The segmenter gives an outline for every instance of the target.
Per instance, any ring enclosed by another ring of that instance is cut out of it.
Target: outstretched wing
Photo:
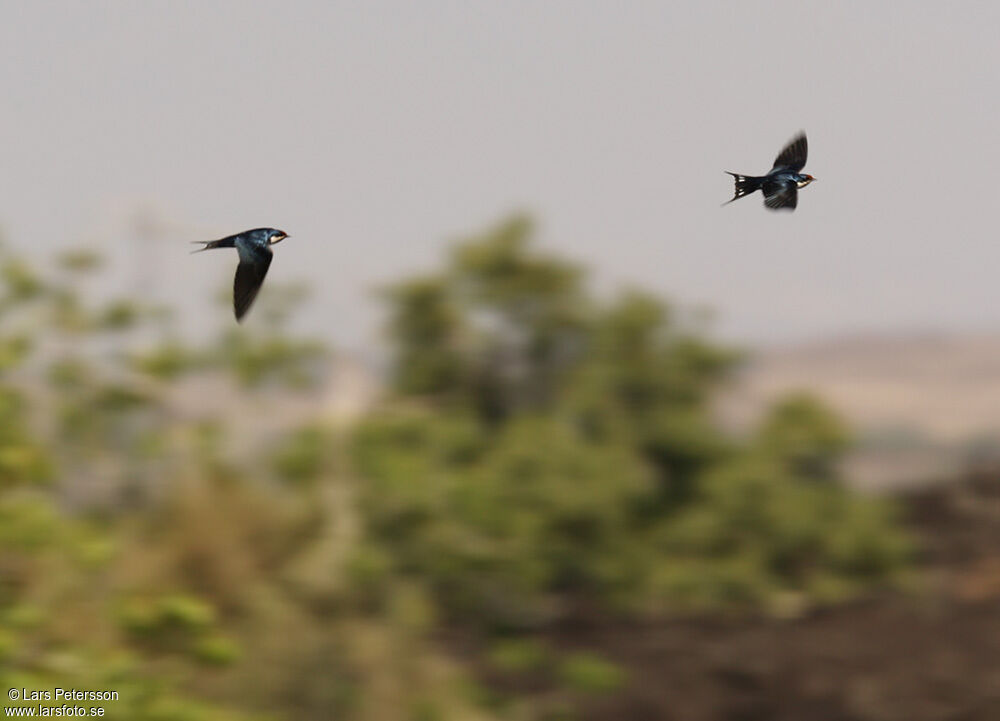
[[[266,275],[273,256],[269,247],[237,242],[240,261],[236,271],[234,282],[234,310],[237,321],[241,321],[256,297]]]
[[[807,139],[805,133],[801,133],[786,146],[777,157],[774,162],[774,166],[770,172],[772,173],[778,170],[787,170],[796,173],[802,170],[807,161],[808,147]]]
[[[762,189],[765,196],[765,206],[773,210],[782,209],[794,210],[797,205],[797,184],[791,180],[772,180],[764,183]]]

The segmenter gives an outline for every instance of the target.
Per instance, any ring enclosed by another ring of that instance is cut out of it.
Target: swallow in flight
[[[240,261],[236,271],[234,282],[234,309],[236,320],[240,322],[255,299],[267,273],[273,255],[269,246],[273,245],[288,237],[284,231],[272,228],[257,228],[217,240],[209,241],[194,241],[205,245],[193,253],[215,248],[237,248]]]
[[[773,168],[764,176],[748,176],[725,171],[735,179],[735,196],[727,204],[760,189],[765,197],[764,205],[773,210],[783,209],[794,210],[797,204],[797,191],[816,179],[812,176],[800,172],[806,163],[808,150],[807,139],[804,131],[791,141],[775,159]]]

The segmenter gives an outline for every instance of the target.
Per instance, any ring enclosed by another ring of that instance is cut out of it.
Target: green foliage
[[[456,405],[471,405],[471,410],[486,421],[500,420],[511,412],[535,408],[551,399],[567,370],[583,352],[581,274],[574,265],[528,250],[530,225],[524,218],[517,218],[486,234],[480,241],[457,246],[444,273],[404,282],[390,288],[385,295],[392,307],[388,330],[396,355],[394,386],[403,394],[431,394]]]
[[[894,528],[887,504],[870,499],[855,498],[843,487],[810,483],[808,477],[796,476],[774,459],[740,456],[707,473],[698,496],[683,511],[658,529],[659,543],[665,552],[681,561],[663,569],[657,581],[662,593],[679,605],[716,607],[732,603],[766,604],[787,590],[814,593],[819,600],[828,600],[823,589],[838,588],[841,598],[863,590],[872,584],[891,580],[895,572],[905,567],[911,548],[901,533]]]
[[[573,690],[588,693],[607,693],[617,689],[625,682],[625,674],[620,668],[596,654],[584,652],[570,655],[561,661],[559,668],[559,675],[565,685]]]
[[[462,386],[464,382],[460,375],[462,368],[462,353],[457,312],[449,298],[443,280],[436,278],[420,278],[394,286],[384,294],[398,309],[389,326],[390,335],[399,346],[395,384],[399,391],[408,394],[445,394]]]
[[[850,444],[850,435],[842,421],[816,399],[806,394],[799,393],[788,396],[777,403],[763,423],[759,433],[759,443],[764,450],[780,459],[797,472],[820,480],[833,478],[836,473],[835,464]]]
[[[26,485],[35,485],[47,482],[52,478],[52,466],[43,449],[27,430],[28,419],[25,400],[22,394],[16,390],[0,386],[0,491]]]
[[[354,602],[363,609],[370,609],[379,605],[380,601],[387,598],[393,585],[393,561],[382,548],[369,544],[359,544],[352,552],[345,566],[345,576],[351,588]]]
[[[514,639],[504,639],[495,643],[488,651],[488,660],[493,667],[500,671],[512,673],[527,673],[540,670],[551,661],[551,653],[541,641],[531,638],[518,638]]]
[[[226,330],[202,347],[182,342],[161,311],[122,298],[91,304],[82,284],[101,267],[100,257],[83,250],[63,254],[54,276],[0,250],[0,684],[17,688],[77,687],[120,691],[106,718],[145,721],[214,721],[250,719],[487,719],[498,713],[569,717],[593,694],[612,693],[627,682],[623,669],[586,649],[568,656],[530,633],[581,615],[658,614],[690,609],[787,608],[810,601],[836,601],[894,581],[906,568],[911,549],[888,504],[856,497],[835,482],[848,435],[838,420],[815,401],[797,396],[778,405],[748,441],[728,437],[714,424],[708,405],[740,356],[707,340],[697,322],[652,296],[634,290],[609,300],[590,294],[579,266],[533,247],[528,221],[518,217],[455,248],[439,271],[388,288],[392,396],[350,435],[351,473],[344,473],[344,433],[315,420],[284,429],[264,442],[239,444],[239,413],[268,414],[283,395],[314,391],[326,371],[323,345],[285,331],[303,289],[269,285],[251,324],[233,328],[226,289]],[[457,621],[463,631],[486,629],[486,666],[494,673],[541,678],[553,694],[537,708],[522,708],[510,695],[470,682],[433,640]],[[176,401],[204,387],[237,389],[245,404],[234,410],[201,403],[196,419]],[[471,704],[462,688],[480,690]]]
[[[122,331],[135,327],[139,320],[141,309],[135,304],[125,300],[113,301],[101,312],[96,321],[103,330]]]
[[[129,599],[121,609],[119,619],[122,626],[137,643],[147,650],[158,653],[177,653],[184,654],[202,663],[214,666],[224,666],[234,663],[240,656],[239,644],[233,639],[218,630],[217,613],[211,605],[194,596],[182,594],[171,594],[155,599]]]
[[[265,492],[274,470],[293,487],[331,479],[335,447],[320,426],[305,426],[277,446],[262,443],[237,466],[226,460],[228,409],[220,408],[197,426],[173,411],[171,393],[187,374],[197,372],[220,384],[232,376],[273,393],[313,382],[324,355],[318,343],[287,336],[280,327],[302,294],[286,293],[266,310],[264,333],[244,329],[205,348],[191,348],[172,335],[156,337],[161,313],[120,299],[95,307],[84,302],[79,282],[100,266],[97,255],[77,251],[63,256],[55,281],[18,257],[0,255],[0,686],[20,689],[85,688],[118,691],[118,701],[81,704],[105,709],[105,718],[132,721],[237,721],[253,719],[394,718],[377,703],[384,678],[401,689],[393,698],[434,709],[449,692],[428,682],[419,665],[431,655],[418,637],[434,614],[418,596],[400,596],[394,617],[330,619],[314,610],[339,602],[328,588],[305,595],[297,582],[301,559],[316,557],[318,574],[334,575],[352,550],[326,544],[337,535],[317,494]],[[372,632],[352,633],[359,622],[372,624]],[[41,701],[41,706],[60,707],[61,699]]]
[[[175,338],[170,338],[149,350],[131,355],[131,361],[136,369],[156,379],[164,381],[170,381],[178,379],[185,373],[198,367],[200,363],[200,357]]]
[[[371,529],[378,537],[393,541],[394,556],[402,567],[432,577],[446,604],[463,613],[481,615],[503,625],[533,625],[548,618],[552,607],[548,593],[571,590],[609,594],[633,581],[628,546],[630,510],[649,498],[653,488],[643,463],[619,447],[588,443],[570,423],[527,415],[507,425],[493,438],[470,421],[439,424],[430,417],[395,418],[369,424],[359,438],[360,470],[371,479],[366,510]],[[382,439],[387,435],[403,440],[407,450],[385,455]]]
[[[39,296],[45,289],[42,280],[32,267],[22,260],[8,255],[0,266],[0,279],[3,283],[9,300],[13,302],[21,302],[31,300]]]
[[[11,335],[0,341],[0,372],[9,369],[17,367],[28,355],[32,349],[32,342],[29,336],[25,335]]]
[[[367,479],[361,500],[371,546],[401,574],[426,580],[451,618],[493,629],[532,628],[558,620],[581,604],[611,612],[641,612],[730,607],[770,607],[791,593],[824,602],[892,582],[909,561],[909,544],[897,530],[887,504],[856,497],[836,483],[816,484],[815,479],[836,480],[837,463],[849,440],[842,423],[815,400],[797,395],[778,404],[749,443],[725,435],[712,420],[709,405],[740,355],[705,340],[697,323],[647,293],[630,291],[606,303],[588,293],[579,268],[533,248],[527,222],[517,218],[458,246],[441,272],[396,285],[388,294],[396,397],[357,430],[353,448],[358,470]]]
[[[277,383],[299,388],[308,388],[316,383],[321,361],[326,357],[323,344],[313,341],[303,341],[291,339],[279,334],[269,334],[265,336],[257,336],[240,329],[234,329],[224,335],[219,347],[212,356],[212,360],[231,370],[244,387],[255,388],[271,383]]]
[[[333,441],[330,433],[321,425],[310,424],[296,430],[286,438],[274,455],[273,463],[278,476],[286,482],[297,485],[311,485],[316,483],[331,463],[331,455],[330,451]]]
[[[59,267],[67,271],[74,273],[88,273],[98,270],[104,263],[104,258],[97,252],[88,248],[75,248],[63,252],[57,257],[56,262]]]
[[[194,650],[198,660],[206,664],[217,666],[227,666],[233,664],[239,659],[241,654],[239,644],[232,638],[222,635],[211,635],[205,637],[198,642]]]

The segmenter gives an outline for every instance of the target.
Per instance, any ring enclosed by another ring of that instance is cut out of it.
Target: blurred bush
[[[777,404],[752,439],[727,438],[710,416],[708,399],[719,391],[740,355],[708,341],[697,323],[666,303],[635,290],[608,301],[588,292],[580,268],[531,247],[531,224],[520,217],[455,247],[445,267],[437,273],[399,283],[387,291],[395,396],[358,430],[354,450],[358,467],[367,481],[361,498],[369,541],[400,573],[425,580],[453,619],[495,630],[535,630],[584,609],[660,613],[725,607],[766,608],[795,593],[805,600],[828,601],[892,583],[907,565],[910,550],[885,503],[856,497],[836,483],[838,461],[850,441],[843,424],[815,399],[797,395]]]
[[[631,681],[614,659],[586,649],[563,650],[533,632],[558,629],[579,616],[614,618],[724,609],[770,609],[780,613],[814,602],[831,602],[892,583],[906,568],[910,549],[885,503],[854,497],[837,482],[838,462],[850,439],[841,423],[812,398],[794,397],[778,405],[751,438],[729,438],[715,423],[708,408],[741,356],[708,340],[697,320],[646,293],[630,291],[608,300],[589,291],[582,268],[532,246],[530,222],[518,217],[455,247],[440,271],[388,287],[391,392],[378,410],[347,431],[315,415],[248,441],[241,431],[248,421],[270,422],[280,401],[317,396],[328,372],[329,356],[321,344],[286,331],[305,290],[271,283],[248,325],[234,328],[226,303],[220,331],[202,346],[185,342],[167,311],[115,297],[95,304],[85,290],[104,268],[100,256],[85,249],[62,254],[48,271],[0,249],[0,682],[15,688],[117,689],[122,699],[102,704],[111,719],[174,721],[257,718],[406,720],[570,717],[592,699],[624,689]],[[537,703],[483,684],[480,672],[532,676],[547,690]],[[458,663],[440,639],[472,630],[488,640]],[[196,414],[177,400],[186,393],[199,400]]]
[[[363,596],[338,581],[349,574],[346,549],[354,540],[345,530],[356,523],[347,480],[337,471],[340,439],[320,418],[305,418],[266,442],[241,443],[237,429],[255,411],[266,421],[270,407],[283,399],[316,395],[328,371],[328,355],[320,342],[287,334],[287,321],[305,296],[301,288],[270,285],[251,324],[234,329],[226,306],[221,331],[205,346],[190,346],[175,330],[169,313],[122,298],[90,303],[87,288],[104,264],[99,255],[83,248],[62,254],[47,273],[9,251],[0,251],[0,686],[32,690],[63,688],[118,691],[119,701],[82,703],[103,708],[107,718],[134,721],[196,721],[252,719],[410,719],[417,708],[430,719],[456,708],[462,718],[478,718],[452,686],[459,673],[428,646],[416,618],[429,618],[415,599],[376,617],[361,612]],[[202,401],[194,415],[176,402],[190,386]],[[49,699],[41,705],[59,707],[63,700]]]

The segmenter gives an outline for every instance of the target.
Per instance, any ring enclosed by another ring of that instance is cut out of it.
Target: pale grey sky
[[[262,225],[280,226],[294,237],[277,248],[270,281],[305,279],[317,287],[303,322],[347,347],[364,347],[374,337],[373,285],[437,262],[448,242],[522,208],[538,217],[541,241],[590,265],[603,287],[632,282],[685,302],[716,307],[722,335],[748,342],[792,340],[845,332],[935,328],[1000,330],[995,168],[1000,167],[1000,4],[987,2],[428,2],[7,2],[0,31],[3,142],[0,146],[0,225],[14,246],[45,250],[83,241],[102,241],[127,265],[133,262],[127,216],[139,204],[153,204],[177,223],[149,254],[163,269],[156,282],[197,326],[198,308],[235,266],[230,253],[189,256],[188,242]],[[803,192],[795,214],[766,212],[757,196],[720,209],[732,190],[724,170],[764,172],[782,145],[799,129],[808,130],[811,154],[806,169],[819,179]]]

